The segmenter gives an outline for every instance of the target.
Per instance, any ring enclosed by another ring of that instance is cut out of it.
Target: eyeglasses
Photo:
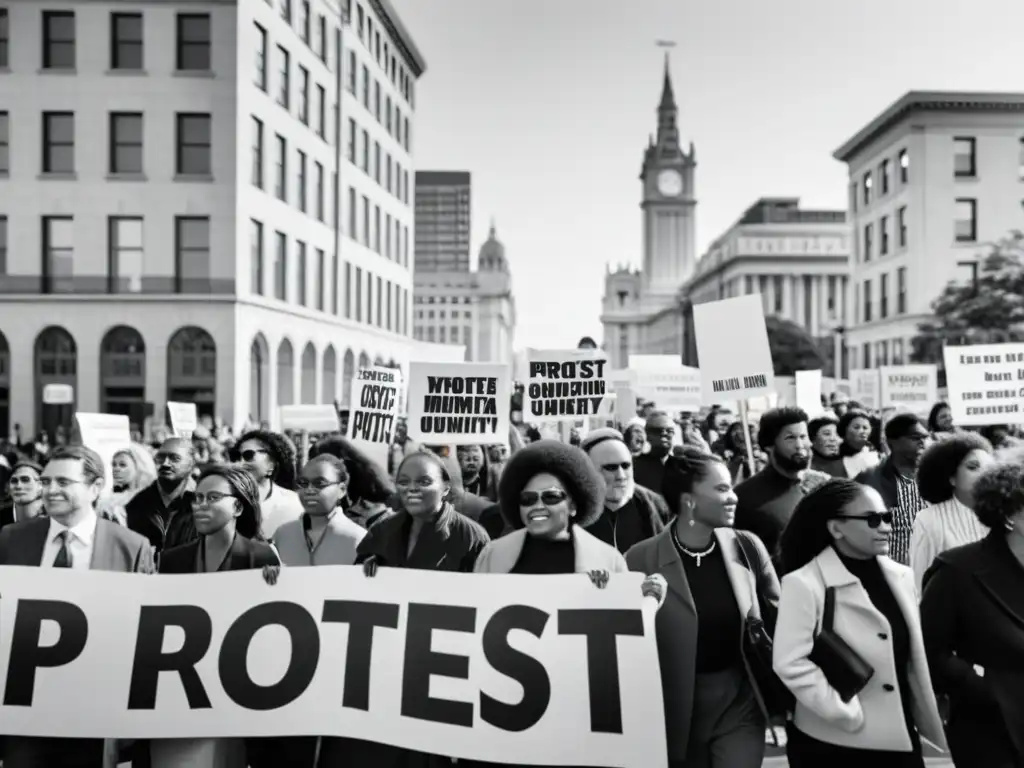
[[[834,519],[853,520],[861,520],[866,522],[869,528],[878,529],[883,522],[888,525],[893,524],[894,516],[890,510],[883,513],[873,512],[866,515],[836,515]]]
[[[84,481],[66,478],[56,478],[44,477],[39,480],[42,487],[48,489],[55,484],[61,489],[67,489],[76,484],[86,484]]]
[[[554,506],[566,500],[567,496],[567,492],[557,489],[550,489],[539,492],[533,491],[524,491],[520,493],[519,500],[520,506],[525,507],[533,507],[539,500],[546,506]]]
[[[620,469],[627,472],[633,466],[631,461],[625,461],[627,462],[605,464],[601,465],[602,470],[610,473]]]
[[[250,449],[240,453],[240,456],[243,461],[250,462],[254,460],[258,455],[266,455],[268,451],[262,450]]]
[[[231,498],[235,495],[219,492],[210,492],[205,494],[201,493],[193,493],[192,505],[198,507],[207,504],[215,504],[226,498]]]
[[[321,491],[329,487],[341,484],[341,481],[330,481],[318,480],[312,482],[304,478],[302,479],[298,479],[295,484],[298,490],[305,490],[311,488]]]
[[[11,486],[16,485],[23,484],[28,485],[38,480],[34,477],[30,476],[13,476],[8,481]]]

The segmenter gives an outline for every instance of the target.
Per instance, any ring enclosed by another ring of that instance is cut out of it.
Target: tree
[[[778,376],[793,376],[798,370],[823,370],[826,374],[830,368],[827,357],[814,339],[803,328],[789,320],[773,316],[766,316],[765,321],[774,367],[774,373]]]
[[[942,348],[947,344],[982,344],[1024,340],[1024,232],[1014,231],[992,246],[988,254],[978,260],[976,279],[969,281],[951,281],[931,306],[934,317],[919,324],[917,337],[912,339],[911,362],[943,364]]]

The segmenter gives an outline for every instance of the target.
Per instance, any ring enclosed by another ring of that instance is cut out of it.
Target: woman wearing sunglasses
[[[794,717],[788,725],[787,755],[791,768],[810,768],[870,765],[874,768],[923,768],[921,737],[944,749],[945,740],[925,654],[913,570],[888,558],[893,517],[876,490],[847,479],[833,479],[808,494],[799,502],[780,540],[780,560],[784,574],[774,642],[774,669],[796,698]],[[810,657],[821,628],[827,589],[834,588],[833,630],[873,671],[859,692],[845,700]]]
[[[281,434],[265,430],[255,430],[242,435],[233,453],[233,461],[240,461],[258,482],[263,516],[263,532],[268,539],[272,539],[278,527],[283,523],[300,519],[304,506],[295,492],[296,466],[296,450],[289,440]]]

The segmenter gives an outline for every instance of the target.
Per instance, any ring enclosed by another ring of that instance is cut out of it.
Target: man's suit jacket
[[[4,768],[46,768],[59,765],[63,768],[115,768],[118,762],[119,744],[114,740],[53,739],[6,736],[0,742],[0,756]],[[151,545],[144,537],[112,522],[102,519],[97,519],[90,570],[96,570],[131,573],[154,573],[154,565]],[[0,565],[39,567],[48,535],[50,521],[49,517],[40,517],[4,526],[0,531]]]

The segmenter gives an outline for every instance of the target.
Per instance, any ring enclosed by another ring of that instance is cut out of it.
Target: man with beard
[[[926,505],[920,496],[916,480],[916,474],[919,462],[930,441],[930,434],[919,417],[911,413],[897,413],[885,423],[885,436],[890,452],[880,464],[859,474],[855,481],[873,488],[880,494],[888,509],[894,513],[891,525],[889,558],[908,566],[911,533],[918,512]]]
[[[192,442],[174,436],[164,441],[155,456],[157,479],[150,485],[138,492],[125,506],[126,522],[128,528],[146,537],[157,552],[194,541],[198,538],[192,520],[192,501],[195,484],[192,478],[192,472],[195,465],[195,456]]]
[[[665,462],[671,453],[675,431],[675,424],[667,413],[660,411],[654,411],[647,417],[645,427],[646,438],[650,448],[649,452],[634,458],[634,477],[636,483],[656,493],[661,493]]]
[[[828,475],[809,468],[811,461],[811,442],[808,432],[808,416],[801,408],[781,407],[764,412],[760,420],[757,443],[770,459],[765,468],[735,488],[738,501],[735,518],[735,529],[748,531],[758,536],[774,557],[779,539],[797,504],[804,495],[830,479]]]
[[[615,429],[603,428],[591,431],[580,445],[605,481],[606,487],[604,512],[587,528],[588,532],[624,553],[635,544],[662,532],[669,516],[668,507],[661,495],[635,484],[633,458],[620,433]]]
[[[809,421],[808,432],[811,443],[812,457],[811,468],[837,478],[847,478],[848,474],[843,458],[840,454],[841,441],[838,432],[839,419],[829,413]]]

